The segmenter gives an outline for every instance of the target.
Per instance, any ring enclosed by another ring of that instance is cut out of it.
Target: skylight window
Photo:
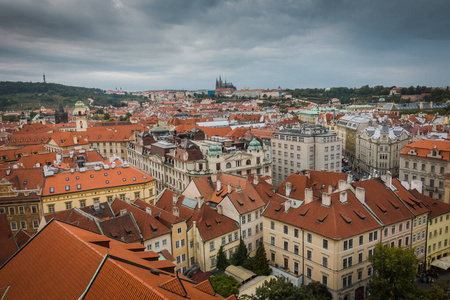
[[[109,180],[106,180],[105,183],[108,184],[109,184]]]
[[[69,177],[66,177],[65,180],[68,181],[69,181]]]
[[[77,189],[80,190],[81,188],[81,184],[77,184]]]
[[[50,193],[54,193],[54,187],[50,187],[49,191]]]
[[[76,176],[76,180],[79,180],[79,176]]]
[[[92,174],[91,173],[90,178],[94,178],[94,175]]]
[[[26,179],[23,183],[23,185],[26,185],[27,183]]]
[[[126,180],[126,178],[123,178],[124,183]]]
[[[70,191],[70,186],[68,185],[66,185],[65,188],[66,191]]]
[[[136,181],[136,177],[133,177],[133,181]]]
[[[119,174],[117,175],[121,175],[121,171],[116,172]]]
[[[104,173],[104,176],[108,176],[108,173]]]

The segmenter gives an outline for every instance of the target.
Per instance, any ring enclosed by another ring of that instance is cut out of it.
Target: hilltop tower
[[[43,75],[43,83],[46,83],[45,74],[44,72]]]

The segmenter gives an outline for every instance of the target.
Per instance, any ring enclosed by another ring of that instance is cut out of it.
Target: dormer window
[[[69,181],[69,177],[66,177],[65,180],[68,181]]]
[[[66,185],[65,188],[66,191],[70,191],[70,186],[68,185]]]
[[[80,190],[81,188],[81,184],[77,184],[77,190]]]
[[[54,193],[54,187],[50,187],[49,190],[50,193]]]

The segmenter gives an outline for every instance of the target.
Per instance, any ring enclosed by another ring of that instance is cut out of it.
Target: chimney
[[[339,180],[338,183],[338,189],[340,190],[344,190],[346,187],[346,181],[344,180]]]
[[[217,208],[217,210],[218,214],[223,215],[223,209],[222,205],[218,205]]]
[[[174,193],[173,195],[173,199],[172,204],[175,205],[177,204],[178,200],[178,195]]]
[[[177,217],[179,217],[179,208],[177,207],[173,207],[172,212],[172,214],[176,216]]]
[[[205,196],[201,195],[197,197],[195,197],[197,201],[197,204],[199,209],[203,206],[204,202],[204,197]]]
[[[353,180],[353,175],[349,173],[347,175],[347,183],[349,183],[350,184]]]
[[[217,181],[217,174],[212,174],[211,176],[211,180],[213,183]]]
[[[287,182],[286,185],[286,197],[289,197],[292,190],[292,184],[291,182]]]
[[[391,171],[388,171],[386,176],[387,182],[389,189],[392,185],[392,176],[390,172]]]
[[[11,167],[9,166],[6,170],[6,175],[9,176],[11,172]]]
[[[284,203],[284,211],[285,213],[289,211],[287,210],[289,210],[291,206],[291,202],[290,200],[286,200]]]
[[[309,171],[305,171],[305,175],[309,178],[307,179],[310,179],[310,172]]]
[[[422,194],[423,186],[422,181],[418,180],[412,180],[411,183],[411,190],[415,189],[420,193]]]
[[[146,212],[150,215],[152,215],[152,209],[150,207],[146,207]]]
[[[259,183],[259,178],[257,174],[255,174],[254,177],[253,183],[254,185],[258,185]]]
[[[327,193],[323,193],[322,196],[322,205],[328,207],[331,205],[331,195]]]
[[[236,187],[236,191],[237,193],[241,193],[241,186],[239,185],[237,186]]]
[[[232,193],[232,189],[231,182],[228,182],[228,193]]]
[[[217,192],[219,192],[220,191],[222,187],[221,186],[221,181],[219,180],[217,180],[217,185],[216,183],[217,187]]]
[[[330,193],[330,195],[333,191],[333,187],[334,186],[330,185],[328,187],[328,193]]]
[[[311,203],[313,200],[313,193],[312,189],[308,188],[305,188],[305,204]]]
[[[365,189],[361,187],[357,187],[356,190],[356,197],[361,203],[365,203]]]
[[[340,197],[339,199],[341,203],[347,203],[347,191],[345,190],[340,192]]]

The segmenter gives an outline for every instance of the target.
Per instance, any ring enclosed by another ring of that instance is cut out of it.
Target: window
[[[54,187],[50,187],[49,191],[50,193],[54,193]]]
[[[289,226],[285,225],[284,224],[283,229],[284,234],[288,234],[288,227]]]
[[[19,214],[25,214],[25,211],[23,206],[20,206],[19,209]]]
[[[391,229],[391,233],[394,234],[395,234],[395,225],[393,225]]]
[[[343,288],[345,288],[352,285],[352,275],[346,275],[348,276],[344,276],[343,279]]]
[[[245,230],[243,230],[242,233],[242,238],[245,239],[247,238],[246,233],[247,235],[247,231]]]
[[[312,251],[308,249],[307,252],[307,258],[308,260],[312,260]]]
[[[286,241],[284,241],[284,250],[287,251],[288,251],[289,246],[288,248],[288,242]]]
[[[328,249],[328,241],[325,239],[323,239],[323,247],[324,249]]]
[[[27,225],[26,221],[20,221],[21,230],[22,229],[27,229]]]
[[[234,235],[234,239],[237,240],[238,240],[238,232],[235,232]]]
[[[248,237],[252,236],[252,229],[250,228],[248,228]]]
[[[274,262],[275,262],[275,253],[271,252],[271,261]]]
[[[275,245],[275,237],[273,236],[271,236],[271,245]]]
[[[359,236],[359,245],[362,245],[363,243],[363,235]]]
[[[167,243],[167,241],[165,238],[162,242],[162,244],[164,247]]]
[[[32,222],[33,222],[33,228],[36,229],[39,227],[39,220],[34,219]]]
[[[216,265],[216,259],[217,258],[213,257],[209,260],[211,260],[211,267],[215,267]]]
[[[71,202],[66,202],[65,205],[66,205],[66,209],[68,210],[72,208]]]
[[[241,218],[241,223],[244,224],[246,223],[246,218],[247,217],[243,216]]]
[[[399,232],[402,232],[403,230],[403,223],[400,223],[399,226]]]
[[[65,188],[66,191],[70,191],[70,186],[68,185],[66,185]]]
[[[50,204],[52,205],[48,205],[48,211],[51,213],[55,211],[54,208],[54,204]]]
[[[306,275],[308,278],[311,278],[312,274],[312,269],[308,267],[307,266]]]
[[[344,241],[344,251],[350,249],[354,248],[353,247],[353,239],[349,239],[351,240]]]
[[[9,215],[14,215],[15,213],[15,208],[13,207],[9,207]]]
[[[326,269],[328,266],[328,258],[324,256],[323,255],[322,264]]]
[[[299,246],[294,244],[294,254],[298,255],[299,253]]]
[[[299,237],[299,230],[298,229],[294,229],[294,237],[297,238]]]
[[[182,233],[182,229],[180,228],[177,229],[177,234],[181,234]]]
[[[271,221],[270,225],[271,223],[271,229],[274,230],[275,229],[275,225],[274,221]]]
[[[247,217],[247,222],[251,222],[251,214],[248,214]]]
[[[211,241],[210,244],[210,251],[213,251],[215,249],[214,242],[215,241]]]
[[[409,230],[410,226],[410,221],[407,221],[406,224],[406,230]]]
[[[155,249],[158,249],[160,246],[160,242],[158,241],[159,242],[155,242]]]
[[[86,206],[86,201],[84,200],[80,200],[80,207],[82,208]]]
[[[384,231],[384,236],[387,237],[388,235],[388,228],[385,228]]]
[[[10,224],[11,229],[12,231],[16,231],[17,229],[17,223],[15,221],[11,221]]]
[[[363,260],[363,252],[359,252],[361,253],[358,253],[358,263],[361,263]]]
[[[372,273],[372,268],[370,267],[368,267],[368,277],[371,277]]]
[[[326,275],[322,275],[322,284],[326,286],[327,286],[327,282],[328,278]]]
[[[343,259],[343,269],[345,269],[352,266],[352,257],[350,256],[351,257],[347,257]]]
[[[374,253],[374,249],[369,249],[368,251],[368,255],[369,257],[373,255]]]
[[[221,242],[222,240],[222,245],[225,245],[226,243],[226,238],[224,237],[222,237]]]

